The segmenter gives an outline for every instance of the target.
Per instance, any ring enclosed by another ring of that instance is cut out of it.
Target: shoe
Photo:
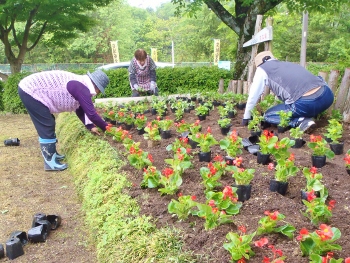
[[[305,133],[311,133],[316,127],[316,123],[310,118],[305,118],[299,125],[298,127]]]

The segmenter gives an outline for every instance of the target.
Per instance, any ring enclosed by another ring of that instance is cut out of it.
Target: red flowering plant
[[[148,122],[145,128],[143,129],[145,130],[144,139],[153,141],[157,141],[161,140],[161,138],[159,130],[158,124],[153,121],[152,122]]]
[[[114,127],[108,126],[107,125],[105,134],[111,136],[112,136],[113,140],[117,141],[118,142],[123,142],[126,138],[131,139],[131,136],[128,131],[125,130],[120,127]]]
[[[307,145],[313,152],[313,156],[325,156],[330,159],[334,158],[335,154],[331,149],[327,147],[327,141],[319,135],[316,136],[312,134],[311,136],[310,134],[310,142],[307,143]]]
[[[235,189],[230,186],[226,186],[223,190],[222,192],[216,192],[210,191],[206,193],[206,198],[208,201],[208,205],[212,207],[216,207],[221,211],[225,211],[225,213],[230,215],[234,215],[238,214],[241,207],[242,207],[242,203],[238,202],[238,198]]]
[[[302,171],[304,176],[306,179],[306,185],[305,189],[308,193],[312,191],[313,191],[313,193],[317,192],[319,195],[323,196],[327,195],[327,190],[321,182],[322,177],[323,177],[321,173],[317,173],[317,169],[316,167],[312,167],[310,168],[304,167]]]
[[[289,177],[295,176],[299,170],[299,168],[294,164],[295,158],[294,154],[292,153],[288,153],[290,154],[289,158],[285,159],[279,159],[278,158],[276,168],[273,163],[268,164],[268,169],[271,170],[275,170],[275,180],[278,181],[283,182],[287,182]]]
[[[176,138],[174,142],[173,143],[168,145],[166,148],[167,151],[173,151],[174,153],[178,151],[179,148],[183,148],[185,149],[187,154],[190,154],[191,150],[191,146],[188,143],[188,138],[187,138],[179,137],[181,138]]]
[[[225,172],[226,164],[221,156],[216,156],[214,159],[214,164],[213,162],[209,162],[207,166],[208,167],[201,167],[200,169],[200,173],[203,179],[202,183],[205,187],[205,192],[211,191],[212,190],[216,187],[223,185],[218,181]]]
[[[340,245],[333,243],[341,237],[341,233],[339,229],[325,224],[320,224],[319,229],[311,233],[310,234],[306,228],[302,228],[299,233],[299,236],[297,236],[297,240],[300,241],[300,246],[303,256],[309,256],[313,254],[320,255],[324,255],[328,252],[342,249]]]
[[[256,234],[256,232],[254,232],[250,234],[246,234],[246,228],[243,226],[239,226],[238,229],[240,233],[230,232],[226,235],[226,239],[230,242],[224,242],[223,247],[230,253],[232,260],[237,261],[237,263],[246,263],[246,259],[248,260],[253,256],[255,255],[254,251],[252,250],[251,245],[252,241]]]
[[[276,249],[274,245],[269,245],[268,242],[269,242],[267,238],[264,237],[259,240],[255,241],[254,244],[257,247],[262,248],[266,248],[270,249],[273,255],[271,258],[269,257],[264,256],[262,263],[284,263],[284,258],[285,260],[286,256],[283,256],[283,254],[282,250],[278,249]]]
[[[239,213],[239,210],[242,204],[237,202],[237,195],[230,186],[226,186],[222,192],[209,192],[206,194],[207,204],[197,203],[198,212],[196,210],[193,214],[205,219],[205,223],[204,226],[206,230],[212,229],[220,225],[227,223],[232,223],[233,221],[231,215]]]
[[[180,172],[176,172],[171,168],[165,168],[162,172],[159,182],[162,187],[157,190],[163,195],[164,194],[171,194],[169,195],[175,194],[178,190],[179,186],[181,186],[182,182],[182,178]]]
[[[312,254],[309,256],[310,262],[308,263],[342,263],[343,261],[343,259],[341,258],[337,259],[333,258],[334,253],[332,252],[327,252],[326,256],[316,255],[317,254]],[[344,262],[345,263],[350,263],[350,258],[346,258]]]
[[[143,114],[138,114],[135,119],[134,122],[134,126],[135,124],[136,129],[140,130],[144,128],[146,124],[147,120],[147,117]]]
[[[198,143],[199,148],[200,146],[200,150],[202,153],[206,153],[210,152],[210,148],[213,146],[218,144],[217,140],[214,137],[211,132],[211,129],[209,125],[206,133],[199,133],[189,135],[188,137],[192,140]]]
[[[174,123],[175,129],[176,127],[176,132],[181,133],[183,133],[189,131],[190,124],[185,122],[186,121],[182,120],[178,122],[176,122]]]
[[[164,119],[160,119],[158,115],[157,119],[156,123],[157,123],[159,128],[163,131],[167,131],[170,130],[171,126],[175,123],[174,122],[173,120],[168,118],[168,117]]]
[[[152,155],[147,152],[145,152],[139,147],[140,143],[139,141],[138,143],[134,143],[130,146],[129,150],[129,154],[127,158],[132,166],[139,170],[143,170],[141,169],[146,168],[149,166],[152,166],[153,160],[153,159]]]
[[[248,169],[240,168],[236,166],[228,166],[228,168],[232,173],[232,175],[235,180],[236,185],[249,185],[251,181],[252,181],[254,177],[255,169]]]
[[[115,111],[113,110],[104,109],[102,115],[103,118],[107,121],[115,121],[116,119],[115,115]]]
[[[278,137],[274,135],[273,131],[264,130],[261,135],[260,135],[258,144],[260,148],[260,150],[259,150],[261,154],[270,154],[272,149],[274,148],[275,144],[278,140]]]
[[[260,219],[258,223],[259,225],[257,231],[257,235],[259,235],[269,233],[280,233],[290,238],[293,238],[293,234],[295,231],[295,227],[291,225],[288,223],[284,225],[280,225],[279,222],[284,220],[285,216],[277,211],[272,212],[268,211],[263,212],[266,216]]]
[[[322,222],[323,223],[327,223],[332,216],[332,210],[337,202],[334,200],[330,200],[327,205],[326,200],[327,202],[328,192],[326,188],[324,188],[323,192],[320,192],[319,197],[317,197],[314,190],[307,192],[307,200],[302,200],[302,201],[306,207],[306,209],[304,213],[303,211],[303,215],[310,219],[310,220],[313,224],[317,225]]]
[[[155,166],[148,166],[148,167],[143,169],[143,179],[141,183],[141,187],[144,188],[156,188],[159,186],[159,182],[161,174],[162,173],[158,170],[157,170]]]
[[[179,200],[176,200],[172,199],[170,203],[168,205],[168,212],[174,216],[175,215],[177,216],[180,221],[188,218],[188,216],[192,214],[194,210],[193,209],[197,204],[196,200],[196,196],[192,195],[193,196],[187,195],[185,196],[180,193],[178,199]]]
[[[345,156],[343,160],[345,161],[345,165],[346,169],[350,169],[350,150],[348,150],[346,154],[345,155]]]
[[[190,160],[192,157],[192,156],[188,154],[185,148],[178,148],[178,149],[174,154],[174,158],[172,159],[164,159],[165,163],[169,164],[175,173],[179,173],[180,177],[184,172],[184,171],[192,166],[192,164]]]
[[[200,120],[196,120],[194,123],[190,124],[189,129],[190,134],[196,134],[201,131],[202,127],[200,124]]]
[[[242,142],[242,138],[238,136],[238,134],[236,130],[234,130],[228,134],[224,139],[220,140],[219,145],[220,143],[220,148],[225,151],[229,157],[235,157],[240,154],[242,153],[243,144]]]

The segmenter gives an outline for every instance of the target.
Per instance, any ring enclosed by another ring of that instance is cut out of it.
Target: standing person
[[[258,54],[255,59],[256,71],[250,90],[242,123],[242,125],[247,125],[251,117],[251,111],[255,106],[263,91],[265,86],[268,86],[272,91],[283,103],[272,107],[265,112],[264,116],[264,120],[269,123],[277,125],[281,122],[278,112],[282,110],[292,112],[292,116],[289,123],[289,127],[298,127],[305,132],[310,132],[316,125],[312,119],[330,107],[334,100],[334,94],[322,78],[314,75],[303,67],[295,63],[279,61],[275,59],[270,51],[265,51]]]
[[[128,69],[129,73],[129,79],[132,92],[132,97],[137,97],[144,94],[149,95],[158,95],[158,90],[156,82],[156,67],[155,63],[152,58],[147,55],[146,51],[142,49],[137,49],[134,54],[134,58],[131,61]]]
[[[39,141],[41,150],[44,160],[44,169],[48,171],[58,171],[66,169],[68,165],[59,162],[65,157],[57,153],[56,149],[55,118],[53,114],[63,112],[75,111],[80,120],[85,124],[85,127],[95,134],[100,134],[97,127],[105,131],[108,124],[98,115],[92,101],[92,97],[104,91],[106,87],[109,83],[109,79],[103,71],[99,70],[92,73],[87,72],[87,75],[77,75],[69,72],[57,70],[47,71],[32,74],[24,78],[19,82],[18,93],[30,116],[39,136]]]

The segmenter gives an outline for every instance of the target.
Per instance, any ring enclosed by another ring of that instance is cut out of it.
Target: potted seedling
[[[229,132],[231,125],[231,119],[229,118],[222,118],[218,120],[218,124],[219,124],[221,130],[221,134],[223,135],[227,135],[228,131]]]
[[[302,137],[304,133],[305,132],[301,130],[300,127],[290,128],[290,136],[294,141],[295,139],[295,144],[291,147],[294,148],[301,148],[305,143],[305,142]]]
[[[277,127],[279,133],[283,133],[288,130],[289,126],[289,122],[292,115],[292,112],[290,111],[286,111],[282,110],[278,112],[278,113],[280,117],[280,122]]]
[[[329,123],[326,129],[327,132],[324,134],[326,138],[330,139],[330,140],[329,144],[332,151],[337,155],[343,154],[344,144],[344,143],[340,141],[343,135],[343,127],[341,123],[337,120],[335,119],[331,119],[328,121]]]
[[[251,132],[251,135],[254,136],[260,136],[261,134],[261,127],[260,125],[262,120],[264,119],[263,116],[262,117],[260,113],[256,108],[251,111],[252,117],[248,124],[248,128]]]

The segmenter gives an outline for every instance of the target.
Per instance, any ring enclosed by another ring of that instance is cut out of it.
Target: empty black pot
[[[238,197],[238,201],[243,202],[249,200],[251,196],[251,193],[252,185],[248,184],[250,185],[234,185],[232,186],[237,188],[237,190],[236,192]]]
[[[202,162],[210,162],[211,160],[211,152],[199,152],[198,155],[199,157],[199,161]]]
[[[20,144],[20,140],[17,138],[11,138],[13,139],[8,139],[4,141],[4,145],[7,146],[19,146]]]
[[[280,194],[284,196],[286,194],[288,186],[288,182],[284,182],[278,181],[274,179],[271,179],[270,182],[270,188],[269,186],[270,191],[279,193]]]

